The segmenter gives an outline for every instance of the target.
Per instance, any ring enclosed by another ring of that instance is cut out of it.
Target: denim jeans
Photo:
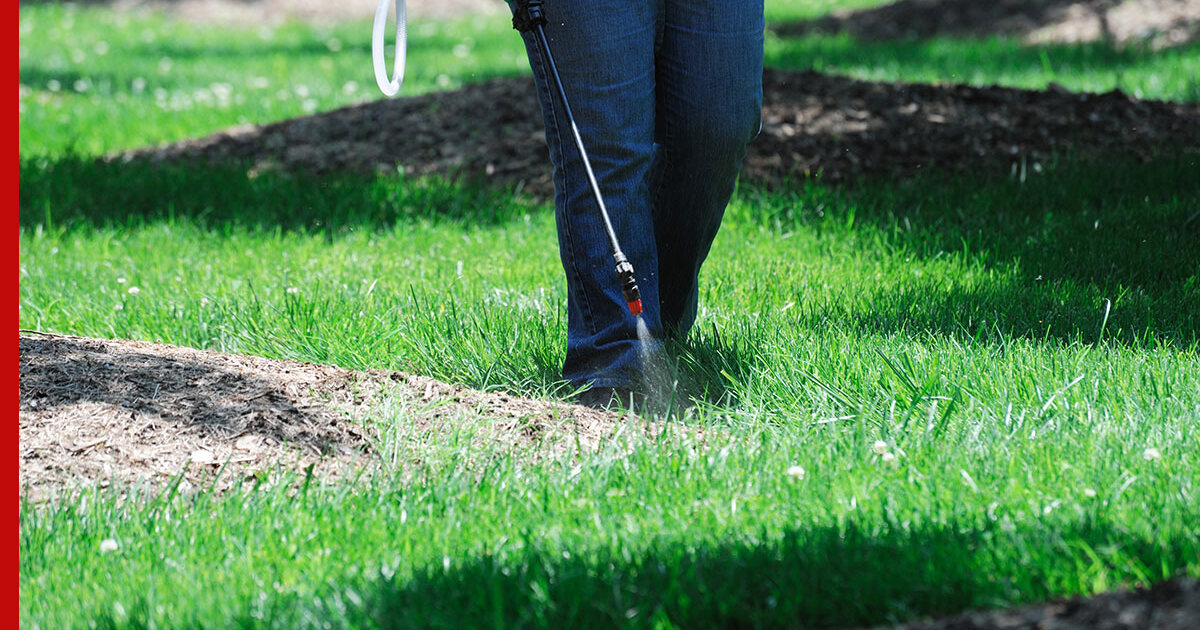
[[[635,268],[649,329],[657,337],[686,335],[697,315],[698,273],[717,232],[749,142],[760,131],[763,45],[763,0],[545,0],[545,33],[622,249]],[[568,335],[563,377],[574,384],[639,389],[641,370],[636,324],[620,292],[609,242],[544,57],[532,32],[523,34],[539,97],[554,174],[556,221],[561,258],[568,288]]]

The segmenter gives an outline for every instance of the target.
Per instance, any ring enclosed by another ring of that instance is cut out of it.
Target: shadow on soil
[[[781,36],[800,36],[815,33],[847,32],[863,38],[879,40],[945,37],[1027,36],[1042,28],[1070,21],[1087,22],[1089,27],[1093,25],[1102,41],[1113,41],[1117,38],[1110,15],[1111,11],[1122,4],[1123,0],[1009,0],[998,2],[979,2],[975,0],[901,0],[872,8],[779,25],[774,30]],[[1193,16],[1171,19],[1157,28],[1163,32],[1177,32],[1171,43],[1178,45],[1195,41],[1200,32],[1200,21]]]
[[[559,547],[531,531],[514,537],[527,538],[525,550],[445,566],[439,559],[411,577],[386,578],[364,591],[361,625],[386,628],[495,626],[549,628],[682,627],[686,628],[833,627],[868,625],[1046,599],[1092,587],[1091,583],[1071,584],[1051,583],[1051,575],[1105,575],[1101,580],[1114,585],[1144,579],[1158,581],[1183,572],[1196,545],[1186,540],[1154,541],[1113,527],[1076,521],[1056,523],[1040,537],[1029,531],[1003,532],[998,525],[951,524],[918,527],[882,526],[871,532],[852,524],[840,527],[793,527],[769,541],[685,543],[670,535],[647,550],[613,549],[591,551]],[[318,616],[342,617],[346,610],[332,607],[351,599],[336,591],[320,599]],[[1005,545],[1021,545],[1030,562],[1015,574]],[[1059,540],[1071,540],[1075,551],[1057,548]],[[1102,550],[1090,558],[1084,550]],[[1080,562],[1091,569],[1078,572]]]
[[[185,356],[174,358],[160,354],[134,353],[112,354],[103,343],[88,339],[25,337],[19,339],[19,402],[22,409],[48,412],[86,402],[127,409],[131,418],[148,417],[174,422],[229,436],[251,431],[285,443],[300,444],[323,454],[345,438],[326,414],[310,412],[277,382],[257,378],[245,370],[225,369]],[[336,388],[332,379],[321,385]]]

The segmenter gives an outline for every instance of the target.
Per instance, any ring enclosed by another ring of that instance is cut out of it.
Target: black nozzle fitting
[[[622,257],[617,262],[616,267],[616,271],[621,287],[624,298],[631,313],[635,316],[639,316],[643,312],[642,303],[640,297],[640,292],[636,282],[634,269],[631,263],[630,263]]]
[[[543,11],[543,0],[518,0],[516,3],[516,8],[514,12],[512,21],[514,29],[523,32],[531,31],[537,26],[547,24],[547,20]]]

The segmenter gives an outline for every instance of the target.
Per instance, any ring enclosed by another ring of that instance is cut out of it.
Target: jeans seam
[[[589,334],[593,335],[597,332],[587,290],[583,288],[583,273],[578,269],[574,243],[575,236],[571,226],[570,215],[571,203],[568,184],[571,180],[568,174],[568,167],[560,127],[558,110],[555,105],[552,85],[553,79],[550,72],[545,52],[535,39],[535,46],[539,57],[544,87],[544,94],[548,102],[551,119],[549,127],[553,130],[554,137],[551,146],[558,154],[558,162],[561,166],[561,182],[556,178],[556,188],[563,191],[564,205],[562,216],[563,229],[566,237],[567,256],[570,262],[570,272],[581,289],[578,293],[581,301],[581,309]]]

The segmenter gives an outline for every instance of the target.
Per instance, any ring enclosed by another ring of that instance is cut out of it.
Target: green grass
[[[49,627],[94,621],[115,625],[407,625],[654,626],[665,620],[684,626],[870,623],[1198,574],[1195,432],[1200,420],[1196,240],[1182,227],[1200,199],[1192,160],[1059,166],[1034,179],[938,179],[842,191],[811,184],[786,194],[745,190],[734,205],[705,273],[704,311],[694,340],[677,350],[684,385],[707,401],[693,420],[719,430],[709,450],[696,451],[685,441],[641,445],[627,459],[610,452],[582,465],[524,465],[522,454],[473,453],[449,446],[410,483],[315,489],[300,503],[274,489],[239,499],[194,498],[171,505],[118,501],[108,495],[22,511],[22,612]],[[22,325],[81,334],[141,338],[357,367],[409,369],[475,387],[559,396],[563,299],[549,214],[502,193],[482,193],[434,181],[247,179],[237,171],[167,169],[161,174],[115,165],[59,163],[52,169],[24,168],[22,207],[50,209],[27,217],[20,233]],[[902,455],[893,470],[868,451],[877,439]],[[405,423],[405,409],[383,409],[374,421],[386,427]],[[119,554],[98,553],[103,538],[119,540]],[[784,474],[792,464],[809,471],[801,484]],[[120,199],[121,215],[102,211],[104,198]],[[175,196],[203,181],[213,193]],[[1142,458],[1149,446],[1164,453],[1161,461]],[[51,568],[70,562],[69,578]]]
[[[370,31],[368,23],[319,26],[297,23],[258,29],[176,22],[155,14],[115,14],[104,9],[40,3],[20,10],[20,151],[22,155],[91,155],[198,136],[239,124],[262,124],[378,98],[370,62]],[[1139,97],[1200,102],[1200,44],[1155,51],[1130,48],[1115,50],[1104,45],[1028,46],[1011,39],[982,41],[946,39],[884,43],[862,42],[848,36],[779,37],[767,35],[766,65],[780,68],[817,70],[872,80],[989,84],[1041,89],[1053,80],[1071,89],[1103,92],[1119,88]],[[442,22],[413,22],[404,95],[457,87],[467,82],[529,73],[520,39],[502,14]],[[767,13],[773,24],[810,18],[830,9],[829,4],[803,0],[768,2]],[[877,5],[878,0],[837,3],[847,8]]]
[[[157,14],[121,14],[98,8],[51,4],[22,7],[20,15],[20,83],[33,91],[22,99],[20,142],[21,154],[94,154],[209,134],[237,124],[261,124],[379,98],[372,71],[370,24],[316,26],[300,23],[254,28],[174,21]],[[481,16],[457,21],[413,21],[410,25],[406,77],[401,96],[461,86],[464,82],[529,73],[521,39],[502,16]]]
[[[1052,44],[1028,45],[1014,39],[992,38],[984,41],[952,38],[887,42],[864,41],[849,35],[812,35],[785,37],[772,34],[767,37],[765,60],[766,66],[788,69],[808,69],[870,81],[901,81],[925,83],[962,83],[979,86],[995,84],[1030,89],[1044,89],[1053,81],[1073,91],[1104,92],[1119,89],[1138,98],[1200,103],[1200,45],[1195,44],[1156,51],[1139,47],[1115,48],[1103,43],[1067,45]]]
[[[1003,426],[954,421],[935,433],[920,428],[891,437],[906,453],[893,469],[868,450],[879,429],[867,423],[794,426],[784,433],[755,432],[727,443],[719,436],[700,452],[682,438],[634,444],[628,457],[613,449],[571,465],[527,467],[494,453],[468,470],[469,450],[433,469],[413,486],[312,489],[294,498],[280,488],[235,494],[236,498],[184,497],[117,503],[105,496],[84,496],[48,509],[22,511],[22,619],[51,628],[95,623],[101,627],[720,627],[827,626],[864,623],[1104,589],[1129,581],[1151,582],[1181,571],[1200,572],[1194,460],[1181,450],[1195,428],[1097,422],[1086,429],[1061,410],[1046,418]],[[1178,445],[1154,463],[1143,460],[1140,449],[1145,442]],[[102,540],[114,539],[120,547],[108,555],[98,551]],[[807,469],[801,480],[784,473],[798,463]]]
[[[20,510],[20,617],[29,627],[476,627],[752,627],[861,625],[1200,575],[1197,428],[1200,424],[1200,186],[1195,153],[1082,162],[1065,156],[1023,181],[1002,176],[929,174],[909,182],[866,181],[850,190],[806,180],[780,190],[740,189],[705,269],[699,326],[688,343],[671,348],[681,385],[702,403],[682,424],[709,427],[703,447],[686,435],[608,444],[600,453],[534,464],[525,451],[501,452],[459,434],[418,440],[401,429],[419,409],[386,403],[370,418],[387,436],[393,476],[290,493],[286,482],[224,495],[121,496],[104,489]],[[473,387],[559,397],[565,300],[550,211],[515,195],[430,178],[248,175],[238,166],[149,167],[92,161],[95,153],[304,112],[294,98],[262,103],[295,78],[324,109],[365,97],[371,90],[364,28],[287,25],[265,42],[256,33],[43,5],[21,8],[23,108],[21,126],[19,295],[22,327],[84,335],[136,338],[361,368],[407,369]],[[1045,81],[1050,75],[1012,73],[1003,57],[1024,51],[999,42],[911,43],[853,51],[849,40],[831,38],[769,44],[776,63],[805,68],[817,53],[833,68],[887,66],[888,77],[943,81],[967,67],[908,53],[925,47],[978,52],[978,82]],[[495,31],[472,22],[438,25],[420,65],[443,68],[452,83],[519,71],[515,36],[500,19]],[[1065,47],[1052,80],[1086,82],[1120,65],[1186,69],[1194,51],[1141,57]],[[192,95],[220,80],[251,96],[250,76],[267,77],[270,88],[244,102],[156,112],[153,89]],[[84,94],[50,93],[44,83],[80,75],[92,82]],[[816,15],[814,2],[769,6],[772,20]],[[456,58],[447,45],[469,35],[493,54]],[[74,64],[70,41],[91,50],[102,39],[109,53]],[[1165,81],[1164,98],[1195,99],[1184,83]],[[870,450],[877,439],[898,456],[893,467]],[[154,74],[169,41],[172,73]],[[362,74],[355,95],[340,91],[351,72]],[[436,73],[411,84],[412,91],[436,87]],[[464,414],[464,428],[495,420]],[[128,87],[144,76],[149,96]]]

